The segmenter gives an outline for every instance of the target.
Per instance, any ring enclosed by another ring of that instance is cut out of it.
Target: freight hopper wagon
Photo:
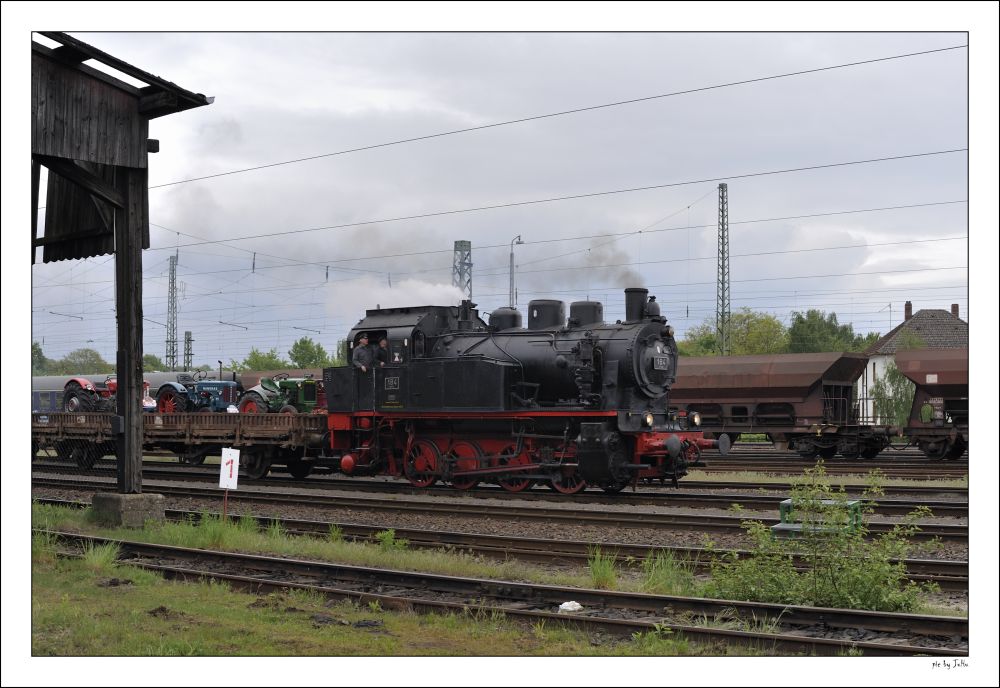
[[[869,359],[860,353],[821,353],[715,357],[684,357],[679,360],[677,379],[671,391],[671,404],[689,415],[696,412],[701,416],[701,428],[706,434],[727,435],[733,440],[741,433],[763,433],[780,449],[793,449],[805,458],[832,458],[838,454],[848,459],[876,457],[889,443],[889,428],[869,426],[860,419],[855,386]]]
[[[895,356],[897,367],[916,387],[908,423],[904,433],[932,460],[954,460],[960,458],[968,447],[969,427],[969,390],[968,349],[898,351]]]

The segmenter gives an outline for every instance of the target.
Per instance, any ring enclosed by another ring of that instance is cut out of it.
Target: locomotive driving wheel
[[[480,468],[479,460],[483,455],[481,450],[476,444],[466,441],[458,441],[453,444],[447,455],[452,463],[452,470],[462,472]],[[477,477],[466,477],[456,476],[451,479],[450,483],[453,488],[463,490],[468,490],[477,486],[481,480]]]
[[[527,465],[531,463],[531,458],[525,450],[515,454],[518,448],[514,445],[509,445],[500,452],[500,457],[494,460],[493,466],[514,466]],[[510,492],[520,492],[531,488],[534,484],[534,480],[523,476],[519,473],[512,473],[506,476],[498,478],[498,482],[502,488]]]
[[[434,442],[422,439],[414,441],[411,449],[405,459],[404,466],[404,471],[407,478],[415,487],[425,488],[434,484],[438,478],[441,455]]]
[[[557,470],[552,476],[548,484],[551,489],[564,494],[575,494],[585,489],[586,483],[578,474],[575,467],[569,467]]]

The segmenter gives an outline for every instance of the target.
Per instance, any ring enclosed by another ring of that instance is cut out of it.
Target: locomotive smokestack
[[[642,288],[625,288],[626,313],[625,322],[636,322],[642,320],[645,305],[648,293],[648,289]]]

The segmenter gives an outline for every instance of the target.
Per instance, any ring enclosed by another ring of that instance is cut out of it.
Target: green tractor
[[[259,384],[246,391],[241,395],[238,407],[240,413],[311,413],[317,408],[325,408],[322,382],[314,380],[311,375],[301,378],[290,378],[287,373],[279,373],[270,378],[266,377],[261,378]]]

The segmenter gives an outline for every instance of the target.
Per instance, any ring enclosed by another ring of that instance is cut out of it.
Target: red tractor
[[[67,412],[115,412],[116,406],[117,379],[115,375],[108,375],[103,384],[95,384],[83,377],[75,377],[70,379],[64,387],[63,400],[63,410]],[[149,392],[150,384],[143,380],[143,398],[142,403],[144,411],[156,412],[156,401],[150,397]]]

